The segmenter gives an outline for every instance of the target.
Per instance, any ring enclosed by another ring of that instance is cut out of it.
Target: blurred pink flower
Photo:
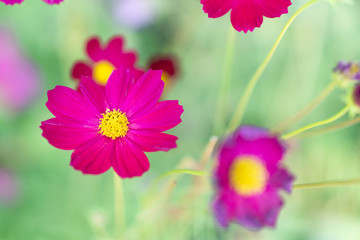
[[[121,24],[131,29],[135,29],[136,30],[144,28],[150,25],[155,19],[156,15],[156,10],[153,1],[149,0],[121,0],[119,1],[114,1],[115,6],[114,7],[114,14],[117,21]]]
[[[145,72],[136,66],[137,55],[137,51],[125,50],[124,47],[124,38],[120,36],[116,36],[111,38],[108,43],[103,47],[98,37],[90,38],[87,42],[86,47],[86,51],[89,59],[85,61],[77,61],[73,66],[71,71],[71,75],[73,79],[80,81],[82,77],[89,77],[93,79],[96,83],[102,86],[105,86],[113,70],[120,68],[126,68],[130,70],[135,78],[138,79]]]
[[[17,194],[18,191],[16,182],[15,177],[11,172],[5,169],[0,167],[0,203],[5,204],[9,204],[15,201]]]
[[[216,218],[221,226],[227,227],[232,220],[250,229],[259,229],[267,226],[274,227],[280,210],[283,205],[283,201],[280,196],[279,191],[284,190],[291,193],[293,177],[281,164],[285,149],[282,141],[265,129],[252,126],[242,126],[238,130],[225,140],[220,149],[218,160],[218,165],[215,172],[215,179],[217,190],[213,207]]]
[[[0,1],[5,3],[6,5],[10,5],[19,4],[23,2],[25,0],[0,0]],[[61,3],[63,0],[42,0],[46,3],[51,4],[49,5],[57,4]]]
[[[40,87],[40,83],[39,74],[30,61],[25,58],[20,51],[13,36],[7,31],[3,29],[0,29],[0,93],[0,105],[7,110],[20,111],[29,105],[38,95]]]

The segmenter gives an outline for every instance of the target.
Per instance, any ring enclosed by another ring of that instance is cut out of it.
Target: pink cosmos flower
[[[280,17],[283,14],[288,13],[288,8],[291,4],[291,0],[201,0],[200,3],[203,4],[203,11],[208,14],[208,18],[216,18],[220,17],[224,15],[231,10],[231,22],[233,27],[238,31],[243,31],[247,34],[247,31],[253,31],[255,27],[260,27],[263,21],[263,16],[270,18]]]
[[[38,71],[33,65],[22,53],[13,35],[5,29],[0,28],[0,109],[3,108],[8,111],[17,112],[23,110],[33,102],[38,96],[41,87],[41,83]]]
[[[106,171],[111,167],[123,178],[140,176],[149,169],[149,161],[144,152],[167,151],[176,147],[177,137],[163,132],[173,128],[181,122],[181,115],[183,111],[177,100],[159,101],[163,90],[164,84],[161,78],[161,71],[150,70],[136,81],[130,71],[121,69],[112,73],[104,89],[88,77],[83,77],[79,85],[79,92],[66,87],[58,86],[48,92],[48,101],[45,105],[56,117],[43,122],[40,127],[43,131],[43,136],[55,147],[66,150],[76,150],[72,153],[70,165],[86,174],[100,174]]]
[[[285,169],[280,164],[285,151],[283,144],[277,137],[270,134],[266,129],[250,126],[242,126],[232,135],[225,140],[220,149],[218,163],[215,174],[215,179],[217,186],[217,191],[213,207],[215,215],[220,225],[224,227],[228,226],[230,221],[234,221],[250,229],[259,229],[266,226],[274,227],[281,207],[283,202],[278,192],[282,189],[290,193],[294,177]]]
[[[0,1],[5,3],[6,5],[10,5],[19,4],[23,2],[25,0],[0,0]],[[51,5],[56,4],[58,4],[62,2],[64,0],[42,0],[45,2]]]
[[[100,85],[105,86],[108,79],[114,69],[123,68],[128,68],[136,79],[140,77],[143,73],[145,72],[135,67],[137,55],[134,51],[125,52],[123,49],[124,40],[121,36],[117,36],[112,38],[105,47],[101,47],[99,38],[95,37],[88,40],[86,48],[86,51],[90,59],[86,62],[80,61],[75,63],[72,69],[72,77],[80,81],[82,76],[91,77],[97,83]]]
[[[162,80],[164,81],[165,85],[165,90],[167,90],[172,87],[176,80],[179,71],[178,68],[178,62],[176,58],[174,56],[170,55],[161,55],[154,57],[150,60],[148,65],[150,69],[155,70],[162,70]]]

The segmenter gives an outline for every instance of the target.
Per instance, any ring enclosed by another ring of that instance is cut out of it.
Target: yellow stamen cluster
[[[99,61],[94,65],[93,72],[93,79],[99,84],[105,86],[112,72],[115,68],[110,62],[106,61]]]
[[[230,167],[229,174],[230,186],[240,195],[249,196],[261,193],[265,188],[268,175],[266,168],[261,161],[254,157],[250,156],[243,156],[245,157],[240,157],[234,160],[234,161]]]
[[[100,129],[100,133],[105,136],[110,138],[115,139],[119,137],[125,137],[129,129],[128,125],[129,123],[128,119],[125,113],[124,113],[119,110],[114,109],[113,111],[108,110],[104,113],[100,115],[103,117],[99,119],[99,124],[98,128]]]

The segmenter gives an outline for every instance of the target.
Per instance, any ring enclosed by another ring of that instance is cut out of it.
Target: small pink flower
[[[224,227],[228,226],[230,221],[234,221],[250,229],[259,229],[266,226],[274,227],[281,207],[283,202],[278,192],[282,189],[290,193],[294,177],[285,169],[280,164],[285,151],[283,144],[277,137],[272,135],[266,130],[261,128],[250,126],[241,126],[234,134],[227,138],[220,148],[218,165],[216,169],[215,176],[217,191],[213,207],[215,215],[220,225]]]
[[[149,61],[148,67],[153,70],[162,70],[162,80],[164,81],[165,85],[165,91],[171,88],[175,82],[179,72],[178,66],[178,62],[176,58],[174,56],[170,55],[164,56],[160,55],[153,58]]]
[[[233,27],[238,31],[243,31],[247,34],[247,31],[253,31],[255,27],[260,27],[263,21],[263,16],[270,18],[280,17],[283,14],[288,13],[288,8],[291,4],[291,0],[201,0],[201,4],[203,4],[203,11],[208,14],[208,18],[216,18],[220,17],[224,15],[231,10],[231,22]]]
[[[161,71],[150,70],[136,81],[129,70],[119,69],[112,73],[104,89],[88,77],[83,77],[79,85],[79,92],[66,87],[58,86],[48,92],[48,101],[46,106],[56,117],[43,122],[40,127],[43,131],[43,136],[55,147],[66,150],[76,150],[72,153],[70,165],[86,174],[100,174],[106,171],[111,167],[123,178],[140,176],[149,169],[149,161],[144,152],[167,151],[176,147],[177,137],[163,132],[173,128],[181,122],[180,117],[184,109],[175,100],[159,101],[163,90],[164,84],[161,78]]]
[[[101,46],[99,38],[95,37],[88,40],[86,48],[86,51],[90,59],[86,62],[80,61],[75,63],[72,69],[72,77],[80,81],[82,76],[91,78],[100,85],[105,86],[107,81],[113,70],[120,68],[128,68],[137,80],[140,76],[145,72],[141,70],[136,68],[135,65],[137,56],[136,52],[132,51],[124,52],[123,47],[124,41],[122,37],[116,36],[110,40],[108,44],[104,47]]]
[[[10,5],[19,4],[23,2],[25,0],[0,0],[0,1],[5,3],[6,5]],[[51,5],[56,4],[58,4],[62,2],[64,0],[42,0],[45,2]]]

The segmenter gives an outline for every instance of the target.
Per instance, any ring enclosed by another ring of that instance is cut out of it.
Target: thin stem
[[[206,176],[207,174],[208,173],[204,171],[200,171],[188,169],[174,169],[169,171],[168,171],[164,173],[160,176],[159,176],[158,180],[161,180],[166,177],[175,174],[187,174],[197,176]]]
[[[299,14],[307,8],[320,0],[313,0],[310,1],[295,12],[288,21],[278,37],[275,43],[266,57],[253,76],[250,80],[238,104],[235,112],[230,122],[227,131],[234,131],[237,126],[241,123],[242,119],[250,98],[253,91],[259,79],[272,57],[279,44],[287,30]]]
[[[336,88],[337,84],[336,82],[331,82],[316,98],[301,110],[296,114],[288,119],[284,121],[272,129],[272,132],[276,133],[278,132],[282,132],[287,128],[293,124],[300,120],[315,108],[324,101],[331,92]]]
[[[125,213],[125,203],[124,199],[122,181],[118,175],[114,171],[114,186],[115,200],[114,205],[115,209],[114,224],[115,239],[117,240],[120,239],[124,239],[125,233],[126,222]]]
[[[219,93],[218,98],[214,124],[214,132],[218,134],[223,133],[225,125],[225,121],[226,107],[224,106],[228,106],[227,102],[229,93],[231,78],[234,59],[234,55],[235,51],[234,52],[235,42],[235,31],[230,24],[227,40],[226,50],[223,68],[222,78],[219,89]]]
[[[282,139],[288,139],[307,130],[312,128],[330,123],[335,121],[345,115],[349,110],[349,106],[345,106],[343,109],[333,116],[327,119],[308,125],[296,130],[282,136]]]
[[[351,126],[360,122],[360,117],[358,117],[353,119],[342,123],[336,124],[332,126],[327,127],[317,130],[311,131],[308,133],[301,134],[301,137],[308,137],[322,134],[338,130]]]
[[[342,186],[356,184],[360,184],[360,179],[353,179],[349,180],[346,180],[330,181],[314,183],[300,184],[295,184],[293,187],[293,189],[304,189],[317,188],[321,188],[338,186]]]

